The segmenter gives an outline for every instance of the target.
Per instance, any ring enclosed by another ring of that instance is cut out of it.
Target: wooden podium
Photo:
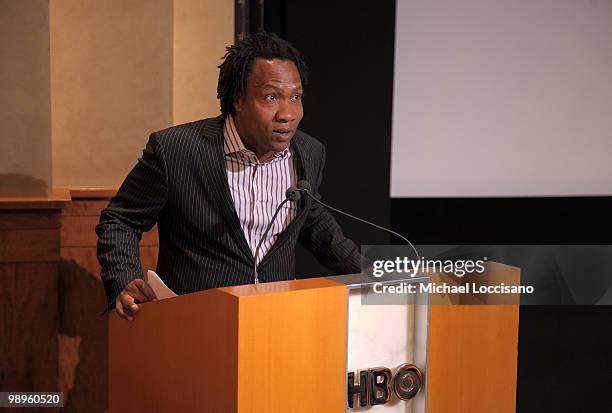
[[[109,412],[135,411],[140,412],[280,413],[347,412],[347,355],[352,352],[347,349],[349,289],[354,287],[341,276],[219,288],[143,304],[134,321],[124,321],[113,312],[109,319]],[[396,400],[386,405],[374,406],[365,410],[422,413],[491,413],[510,413],[515,411],[518,326],[518,303],[488,303],[482,301],[469,305],[435,304],[426,305],[424,347],[423,386],[418,396],[424,403],[404,405]],[[518,278],[519,268],[490,263],[488,275]],[[377,365],[358,366],[371,369]]]
[[[125,321],[113,313],[110,317],[109,346],[109,412],[213,412],[226,413],[319,412],[345,412],[347,286],[324,278],[311,279],[213,289],[142,305],[134,321]]]

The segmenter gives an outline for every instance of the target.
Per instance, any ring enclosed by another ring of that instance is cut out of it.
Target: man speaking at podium
[[[132,320],[138,309],[138,303],[154,299],[154,294],[141,278],[143,273],[139,258],[140,235],[157,224],[159,232],[159,251],[157,272],[169,288],[180,294],[224,286],[253,283],[256,275],[264,282],[294,279],[295,270],[295,248],[298,241],[308,248],[323,265],[339,273],[360,272],[360,257],[358,247],[344,236],[336,221],[324,208],[307,197],[285,203],[273,221],[272,215],[285,198],[287,189],[304,179],[310,183],[312,192],[317,198],[325,159],[325,150],[320,142],[297,129],[303,115],[302,96],[307,80],[307,68],[298,51],[289,43],[272,34],[259,33],[247,37],[228,48],[220,68],[217,91],[221,107],[221,116],[173,127],[152,134],[141,157],[101,216],[96,231],[98,235],[98,258],[102,268],[101,275],[109,304],[123,318]],[[266,235],[265,230],[271,221],[273,225]]]

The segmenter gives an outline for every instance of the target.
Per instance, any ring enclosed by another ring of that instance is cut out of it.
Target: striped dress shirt
[[[256,248],[277,207],[285,198],[286,189],[297,184],[297,173],[294,163],[294,155],[289,148],[275,154],[268,160],[260,161],[254,152],[246,149],[238,133],[232,115],[226,117],[223,130],[225,159],[228,183],[237,215],[245,237],[254,256]],[[287,202],[281,209],[270,230],[266,236],[255,259],[258,264],[270,249],[280,233],[284,231],[297,214],[297,205],[293,202]]]

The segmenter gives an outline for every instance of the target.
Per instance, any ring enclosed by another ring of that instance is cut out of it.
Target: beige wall
[[[219,110],[216,95],[217,66],[226,46],[233,41],[233,2],[225,0],[115,0],[94,1],[52,0],[50,13],[51,31],[51,73],[53,160],[54,186],[115,186],[120,184],[140,155],[149,133],[177,124],[216,114]]]
[[[172,120],[172,0],[114,0],[94,1],[52,0],[51,5],[51,76],[52,98],[53,166],[54,186],[102,186],[119,184],[135,163],[150,132],[171,126]]]
[[[0,140],[0,196],[39,195],[47,195],[51,187],[51,139],[50,116],[49,59],[49,0],[30,0],[26,1],[0,0],[0,109],[2,124]]]
[[[218,74],[218,67],[225,52],[225,46],[233,44],[234,28],[234,10],[233,1],[225,0],[174,0],[174,70],[173,74],[174,86],[174,110],[173,117],[175,125],[205,117],[215,116],[220,113],[219,102],[215,99]]]

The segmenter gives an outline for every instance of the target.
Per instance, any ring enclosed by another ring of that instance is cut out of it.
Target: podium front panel
[[[389,303],[372,288],[373,280],[362,274],[344,276],[330,277],[334,281],[347,284],[348,304],[347,359],[347,372],[353,372],[352,376],[347,375],[347,412],[374,411],[389,413],[426,413],[426,380],[428,317],[427,295],[418,295],[400,294]],[[422,373],[420,389],[415,396],[407,400],[402,400],[395,394],[393,382],[401,367],[408,364],[414,365]],[[349,407],[350,396],[348,386],[359,384],[361,379],[367,377],[368,401],[362,406],[361,396],[353,395],[353,406]],[[374,375],[368,372],[383,368],[390,370],[391,381],[388,386],[373,385]],[[382,281],[379,285],[416,284],[428,281],[427,277],[410,278],[403,276]],[[381,400],[385,392],[389,392],[388,401],[375,400],[372,396],[372,391],[379,391]],[[368,373],[365,377],[362,372]]]

